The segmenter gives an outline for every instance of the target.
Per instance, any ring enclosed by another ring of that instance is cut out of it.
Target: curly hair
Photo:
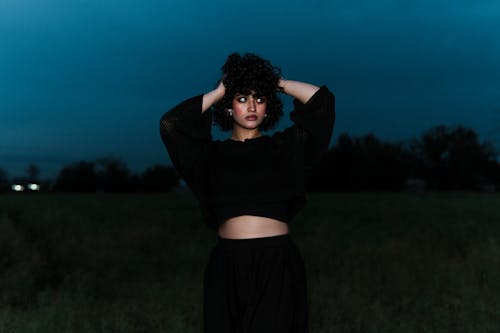
[[[283,104],[277,93],[283,91],[278,85],[281,76],[281,70],[277,67],[273,66],[269,61],[258,56],[252,53],[246,53],[242,56],[237,53],[232,53],[228,57],[221,69],[223,74],[223,82],[225,89],[225,94],[223,98],[213,105],[214,116],[214,120],[224,132],[233,129],[233,118],[227,114],[227,109],[232,107],[232,102],[234,97],[237,93],[248,95],[252,91],[266,98],[266,116],[258,128],[264,131],[274,128],[283,114]]]

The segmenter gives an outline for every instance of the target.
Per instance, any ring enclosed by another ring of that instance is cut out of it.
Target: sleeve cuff
[[[197,139],[211,139],[212,112],[209,109],[202,113],[203,94],[190,98],[182,102],[169,111],[164,115],[163,120],[172,124],[176,130],[190,137]]]
[[[289,116],[292,121],[307,129],[311,130],[315,128],[325,121],[329,122],[331,121],[330,117],[333,117],[334,109],[335,97],[324,84],[320,88],[305,104],[294,98],[294,108]]]
[[[324,102],[325,98],[329,97],[334,98],[333,93],[328,89],[326,85],[322,85],[319,90],[316,91],[305,104],[296,99],[293,100],[294,107],[294,111],[299,113],[304,112],[310,112],[308,111],[320,108]]]

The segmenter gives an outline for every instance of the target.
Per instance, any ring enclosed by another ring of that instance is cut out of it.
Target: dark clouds
[[[168,159],[158,136],[158,119],[165,110],[182,99],[210,90],[218,78],[220,67],[229,53],[251,51],[265,56],[282,68],[285,77],[328,85],[337,95],[337,115],[336,134],[346,132],[356,135],[372,132],[385,139],[402,139],[417,135],[434,124],[462,124],[476,128],[485,137],[500,139],[496,133],[499,121],[500,59],[500,5],[493,1],[285,1],[271,2],[262,0],[249,2],[227,1],[107,1],[3,0],[0,4],[0,110],[0,166],[8,167],[11,174],[17,174],[23,155],[27,163],[39,163],[43,171],[57,170],[57,160],[62,164],[75,159],[92,159],[112,153],[122,158],[135,170],[156,163],[167,163]],[[283,119],[283,127],[290,123],[288,119]],[[50,167],[44,157],[51,158]]]

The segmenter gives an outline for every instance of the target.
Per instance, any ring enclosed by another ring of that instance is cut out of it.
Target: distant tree
[[[98,187],[103,190],[109,192],[128,192],[136,189],[133,186],[132,175],[124,162],[112,156],[97,159],[98,172],[97,170],[98,183]]]
[[[2,168],[0,168],[0,192],[6,190],[8,186],[8,184],[7,171]]]
[[[40,169],[37,165],[33,164],[31,164],[27,167],[26,171],[28,176],[29,181],[38,181],[38,178],[40,173]]]
[[[7,171],[0,167],[0,183],[7,183]]]
[[[450,127],[441,125],[432,128],[423,134],[418,151],[419,158],[424,169],[422,172],[434,188],[446,190],[455,190],[459,189],[470,190],[474,190],[480,187],[482,182],[489,181],[494,181],[498,176],[495,175],[496,153],[494,146],[491,142],[480,143],[477,133],[473,130],[462,126]]]
[[[81,161],[64,167],[59,173],[55,184],[54,189],[58,191],[71,192],[92,192],[96,190],[97,180],[97,175],[95,169],[95,164],[91,162]]]
[[[409,174],[411,157],[402,144],[382,142],[372,134],[352,139],[348,134],[341,134],[336,145],[328,151],[319,168],[308,187],[313,190],[401,190],[404,186]]]
[[[179,178],[174,168],[166,166],[160,165],[156,165],[149,168],[143,172],[142,177],[142,189],[145,191],[159,192],[163,192],[170,191],[171,189],[179,184]]]
[[[142,189],[142,176],[134,173],[132,173],[129,179],[129,192],[134,192],[143,190]]]

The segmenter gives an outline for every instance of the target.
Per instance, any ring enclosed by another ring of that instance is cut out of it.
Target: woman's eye
[[[260,103],[264,103],[265,102],[265,98],[261,97],[259,97],[258,99],[257,97],[257,102]]]
[[[239,96],[238,101],[243,103],[246,102],[247,98],[246,100],[246,97],[240,97]]]

